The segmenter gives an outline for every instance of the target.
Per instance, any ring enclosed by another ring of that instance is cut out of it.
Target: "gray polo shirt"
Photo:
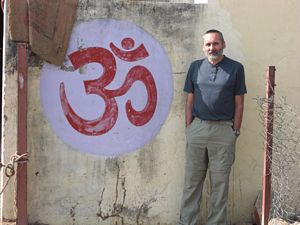
[[[221,121],[226,120],[232,120],[234,116],[235,102],[235,95],[241,95],[247,93],[245,82],[244,68],[242,64],[225,56],[217,65],[212,65],[206,58],[204,59],[194,61],[191,65],[188,72],[184,87],[184,91],[190,93],[194,93],[194,97],[193,116],[205,120]]]

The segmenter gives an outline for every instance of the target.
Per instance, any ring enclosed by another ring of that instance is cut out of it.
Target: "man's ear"
[[[227,48],[226,47],[226,43],[227,42],[223,41],[223,49]]]

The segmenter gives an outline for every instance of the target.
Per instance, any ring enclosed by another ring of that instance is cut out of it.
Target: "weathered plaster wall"
[[[293,18],[297,18],[300,7],[299,1],[294,0],[286,2],[278,1],[225,1],[221,0],[219,3],[220,7],[230,13],[230,17],[233,27],[239,31],[240,44],[240,50],[244,55],[244,64],[246,69],[248,89],[246,101],[246,112],[243,127],[243,135],[239,142],[239,146],[235,167],[235,173],[239,178],[234,182],[235,190],[243,190],[234,196],[236,204],[246,210],[241,212],[236,211],[235,218],[239,220],[241,215],[246,216],[246,212],[250,209],[251,205],[249,204],[255,196],[256,192],[255,188],[260,188],[261,183],[262,149],[262,143],[260,133],[261,126],[258,123],[258,110],[254,98],[265,95],[265,73],[267,66],[272,65],[276,66],[276,96],[286,96],[287,103],[294,107],[295,112],[299,114],[300,110],[299,93],[300,95],[299,58],[299,52],[300,42],[298,41],[300,37],[300,33],[297,29]]]
[[[44,115],[40,101],[39,84],[43,61],[31,54],[29,64],[28,147],[30,155],[28,181],[29,223],[56,225],[69,224],[88,224],[119,225],[123,224],[166,225],[174,224],[178,217],[184,172],[184,150],[185,146],[184,127],[184,111],[185,97],[182,89],[187,69],[191,61],[202,56],[201,45],[201,36],[204,31],[211,28],[216,28],[223,31],[227,44],[225,54],[240,61],[245,64],[248,93],[246,97],[245,117],[242,129],[242,134],[238,141],[236,160],[231,176],[229,211],[229,219],[230,223],[250,222],[251,211],[258,191],[261,187],[262,159],[262,140],[259,134],[260,126],[257,122],[257,112],[254,97],[264,95],[264,78],[266,66],[273,64],[277,66],[277,89],[282,95],[286,95],[293,105],[300,106],[298,101],[300,80],[298,74],[299,55],[298,50],[300,32],[295,29],[291,17],[296,18],[300,5],[296,0],[280,3],[269,0],[263,3],[259,0],[243,2],[210,0],[208,5],[179,4],[124,1],[79,1],[77,16],[77,23],[98,18],[110,18],[127,20],[141,27],[153,35],[165,49],[172,65],[174,93],[170,112],[158,135],[148,144],[134,152],[112,158],[84,154],[69,147],[54,133]],[[13,46],[6,45],[4,122],[3,153],[5,160],[16,151],[16,61]],[[13,192],[13,183],[11,183],[3,196],[3,218],[15,219]],[[209,188],[207,183],[204,195],[202,217],[207,214]]]

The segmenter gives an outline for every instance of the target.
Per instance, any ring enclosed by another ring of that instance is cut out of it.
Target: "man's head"
[[[223,35],[220,31],[211,29],[205,32],[205,33],[203,36],[203,50],[205,54],[210,62],[215,63],[219,62],[223,57],[223,50],[226,46]]]

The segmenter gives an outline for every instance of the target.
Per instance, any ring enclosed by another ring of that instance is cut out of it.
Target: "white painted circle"
[[[64,84],[67,99],[77,115],[87,120],[92,120],[102,115],[105,107],[104,101],[100,96],[92,94],[86,94],[83,83],[84,81],[97,79],[103,73],[103,67],[98,63],[89,63],[78,69],[74,70],[71,62],[67,57],[63,68],[46,63],[43,67],[40,83],[41,102],[46,116],[54,131],[65,143],[82,152],[105,156],[114,156],[124,154],[135,150],[143,146],[156,136],[164,122],[168,114],[172,100],[173,92],[173,83],[171,66],[166,53],[159,43],[147,32],[141,28],[129,22],[111,19],[99,19],[81,23],[74,27],[69,44],[69,48],[67,52],[67,56],[79,50],[88,48],[99,47],[106,49],[113,53],[110,47],[111,42],[120,49],[127,51],[133,46],[131,41],[125,50],[122,45],[123,38],[130,38],[129,41],[134,40],[134,49],[143,44],[148,53],[146,58],[132,62],[127,62],[119,58],[114,54],[116,62],[116,73],[115,78],[106,88],[114,90],[119,88],[124,82],[128,71],[134,66],[139,65],[148,69],[151,73],[155,82],[157,93],[157,104],[153,115],[147,123],[141,126],[135,126],[129,121],[125,111],[125,104],[127,100],[131,100],[132,106],[136,109],[143,109],[147,101],[148,95],[144,84],[137,80],[128,91],[122,96],[115,97],[118,108],[118,115],[115,125],[107,132],[100,135],[87,135],[79,132],[71,126],[63,111],[60,96],[60,83]]]

